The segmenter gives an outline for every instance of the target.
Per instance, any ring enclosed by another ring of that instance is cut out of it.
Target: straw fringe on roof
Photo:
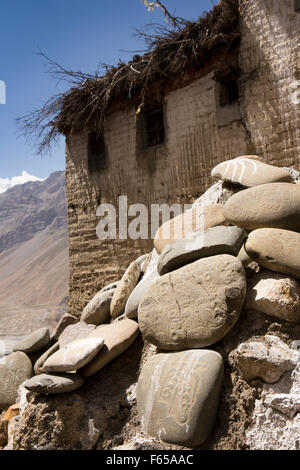
[[[179,29],[172,30],[162,27],[154,35],[146,37],[150,42],[150,50],[142,56],[137,55],[127,64],[121,62],[116,66],[106,66],[106,75],[100,76],[68,71],[57,65],[58,69],[56,74],[62,78],[69,78],[73,86],[69,91],[51,98],[42,109],[36,111],[20,119],[23,132],[39,142],[39,151],[44,151],[59,134],[69,134],[92,128],[100,132],[102,127],[105,113],[113,102],[127,100],[139,100],[141,105],[146,90],[158,81],[168,82],[182,76],[190,68],[201,68],[207,59],[221,50],[228,50],[236,44],[240,36],[238,28],[239,14],[239,0],[222,0],[213,9],[195,22],[181,20]]]

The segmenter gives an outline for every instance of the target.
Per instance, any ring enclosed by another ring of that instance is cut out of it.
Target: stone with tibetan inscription
[[[181,352],[159,353],[150,358],[144,366],[138,381],[137,392],[138,413],[144,432],[163,441],[189,447],[196,447],[206,441],[213,428],[217,414],[219,398],[223,380],[223,359],[217,352],[206,350],[191,350]]]

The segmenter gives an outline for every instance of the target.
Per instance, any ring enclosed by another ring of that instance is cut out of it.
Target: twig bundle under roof
[[[106,66],[106,72],[104,76],[86,74],[67,70],[52,61],[48,61],[54,68],[55,75],[62,79],[69,81],[72,85],[71,89],[64,93],[55,96],[45,103],[44,107],[19,119],[19,123],[25,135],[33,138],[38,144],[38,152],[45,151],[60,133],[66,135],[91,127],[100,133],[105,113],[112,102],[133,99],[138,99],[142,102],[145,91],[157,81],[161,80],[170,81],[182,76],[189,68],[194,67],[201,68],[202,63],[217,52],[231,48],[239,38],[238,24],[239,16],[239,0],[222,0],[213,9],[195,22],[178,19],[176,28],[171,30],[166,27],[160,26],[153,35],[144,35],[149,45],[149,50],[142,56],[135,55],[131,61],[127,64],[121,62],[116,66]]]

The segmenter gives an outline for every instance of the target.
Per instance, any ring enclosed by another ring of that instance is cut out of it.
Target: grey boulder
[[[159,276],[156,265],[152,270],[147,271],[143,278],[137,285],[129,297],[126,304],[125,309],[125,314],[127,318],[136,319],[139,305],[143,297],[147,290],[151,285]]]
[[[242,245],[247,236],[246,231],[236,226],[216,226],[204,231],[196,231],[192,232],[185,238],[166,246],[163,250],[158,261],[158,271],[160,275],[170,272],[195,261],[201,258],[223,254],[228,254],[237,256]]]
[[[21,351],[28,354],[36,352],[48,346],[50,342],[50,333],[48,328],[42,328],[35,331],[16,344],[15,345],[13,351]]]
[[[30,379],[24,382],[24,387],[28,390],[40,394],[56,394],[70,392],[75,390],[82,386],[84,382],[83,378],[78,374],[74,374],[70,373],[68,374],[41,374]]]
[[[104,323],[108,322],[110,318],[110,306],[112,298],[114,293],[114,289],[110,289],[112,290],[101,291],[97,293],[84,309],[81,316],[81,321],[88,324],[92,324],[97,326]]]
[[[45,362],[49,357],[59,349],[59,343],[57,342],[41,355],[37,360],[34,365],[34,370],[36,374],[38,374],[42,372],[42,369]]]
[[[68,372],[77,370],[90,362],[97,354],[103,345],[104,341],[101,337],[93,338],[87,337],[89,338],[79,339],[69,343],[65,346],[54,353],[46,360],[42,368],[43,372]]]
[[[33,375],[32,363],[28,357],[24,352],[19,351],[11,354],[0,359],[0,410],[6,409],[15,403],[18,396],[18,392],[19,386]]]
[[[86,338],[96,327],[97,326],[91,324],[87,324],[84,322],[79,322],[75,324],[67,326],[60,336],[58,340],[60,348],[75,340]]]

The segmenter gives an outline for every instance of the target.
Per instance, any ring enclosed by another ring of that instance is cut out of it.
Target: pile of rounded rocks
[[[214,426],[224,377],[223,357],[213,349],[236,324],[243,309],[252,309],[286,322],[300,323],[300,189],[299,174],[293,170],[273,167],[257,156],[243,156],[220,164],[212,170],[212,176],[219,180],[196,201],[191,209],[163,224],[155,235],[153,253],[142,256],[130,264],[121,280],[105,287],[96,294],[83,311],[80,320],[71,314],[64,314],[51,338],[47,329],[38,330],[16,345],[13,353],[0,359],[0,409],[5,410],[18,400],[18,389],[38,394],[54,394],[70,392],[80,387],[86,378],[98,372],[132,345],[140,331],[145,340],[157,347],[156,351],[142,367],[136,390],[139,418],[145,434],[169,443],[187,447],[197,447],[206,441]],[[284,374],[297,368],[300,356],[299,351],[290,348],[277,337],[269,335],[262,341],[241,344],[236,353],[236,362],[247,380],[258,377],[268,383],[275,383]],[[300,390],[294,394],[300,399]]]

